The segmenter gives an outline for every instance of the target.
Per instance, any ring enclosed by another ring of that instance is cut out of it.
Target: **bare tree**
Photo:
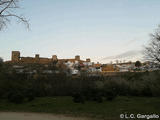
[[[1,70],[3,63],[3,60],[0,56],[0,72],[2,69]]]
[[[2,30],[5,26],[6,28],[9,22],[10,22],[12,18],[15,18],[21,22],[23,22],[27,27],[28,28],[29,28],[29,24],[26,18],[20,15],[17,15],[15,11],[15,10],[19,8],[18,4],[19,0],[0,0],[0,30]]]
[[[0,56],[0,64],[1,62],[2,64],[3,60]]]
[[[154,63],[160,64],[160,26],[159,24],[158,29],[156,29],[155,33],[151,34],[151,40],[148,46],[145,47],[145,58],[150,61]]]

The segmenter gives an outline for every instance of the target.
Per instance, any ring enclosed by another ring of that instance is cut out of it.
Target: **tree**
[[[3,60],[0,56],[0,70],[1,72],[1,68],[3,65]]]
[[[5,27],[7,27],[7,24],[12,20],[10,19],[15,18],[21,22],[23,22],[27,27],[28,28],[29,28],[29,24],[26,18],[20,15],[17,15],[15,11],[15,10],[19,8],[18,4],[19,0],[0,0],[0,30],[1,30]]]
[[[136,61],[135,66],[139,68],[141,66],[141,62],[140,61]]]
[[[0,63],[3,63],[3,60],[0,56]]]
[[[146,60],[148,60],[154,63],[160,64],[160,26],[159,24],[158,29],[156,29],[155,33],[151,34],[151,39],[149,44],[147,44],[149,45],[145,47],[145,56]]]

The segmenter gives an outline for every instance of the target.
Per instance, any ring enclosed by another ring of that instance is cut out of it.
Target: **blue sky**
[[[9,24],[8,28],[0,32],[0,42],[1,40],[0,49],[0,56],[6,60],[10,60],[10,55],[12,50],[17,50],[21,51],[22,56],[33,56],[37,53],[44,57],[50,57],[55,54],[58,55],[58,58],[71,58],[78,54],[84,59],[90,57],[94,61],[100,60],[102,58],[109,56],[117,55],[128,51],[132,51],[139,50],[143,49],[143,45],[147,43],[149,39],[149,33],[153,33],[154,31],[160,23],[160,17],[158,14],[160,10],[160,0],[38,0],[38,2],[35,0],[24,0],[20,3],[21,9],[16,10],[18,14],[22,14],[29,19],[30,25],[30,30],[27,30],[23,24],[13,21]]]

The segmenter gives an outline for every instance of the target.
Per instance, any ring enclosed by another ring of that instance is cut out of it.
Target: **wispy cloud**
[[[125,61],[130,60],[134,61],[137,60],[141,60],[142,56],[142,51],[138,50],[137,51],[135,50],[136,51],[132,50],[134,51],[129,51],[113,56],[109,56],[102,59],[101,60],[101,61],[106,62],[117,60],[127,60]]]
[[[133,38],[135,39],[132,39],[123,44],[124,47],[127,46],[133,45],[134,44],[140,40],[137,38]]]

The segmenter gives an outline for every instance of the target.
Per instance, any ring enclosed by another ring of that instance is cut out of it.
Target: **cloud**
[[[136,51],[132,50],[134,51],[129,51],[113,56],[109,56],[102,59],[101,58],[101,62],[104,62],[102,63],[107,62],[118,60],[123,60],[127,61],[131,60],[132,61],[141,60],[142,58],[142,51],[138,50],[140,51],[136,50],[138,51],[134,50]]]
[[[139,39],[135,38],[131,40],[130,40],[123,44],[125,45],[122,46],[127,46],[132,45],[139,41]]]

